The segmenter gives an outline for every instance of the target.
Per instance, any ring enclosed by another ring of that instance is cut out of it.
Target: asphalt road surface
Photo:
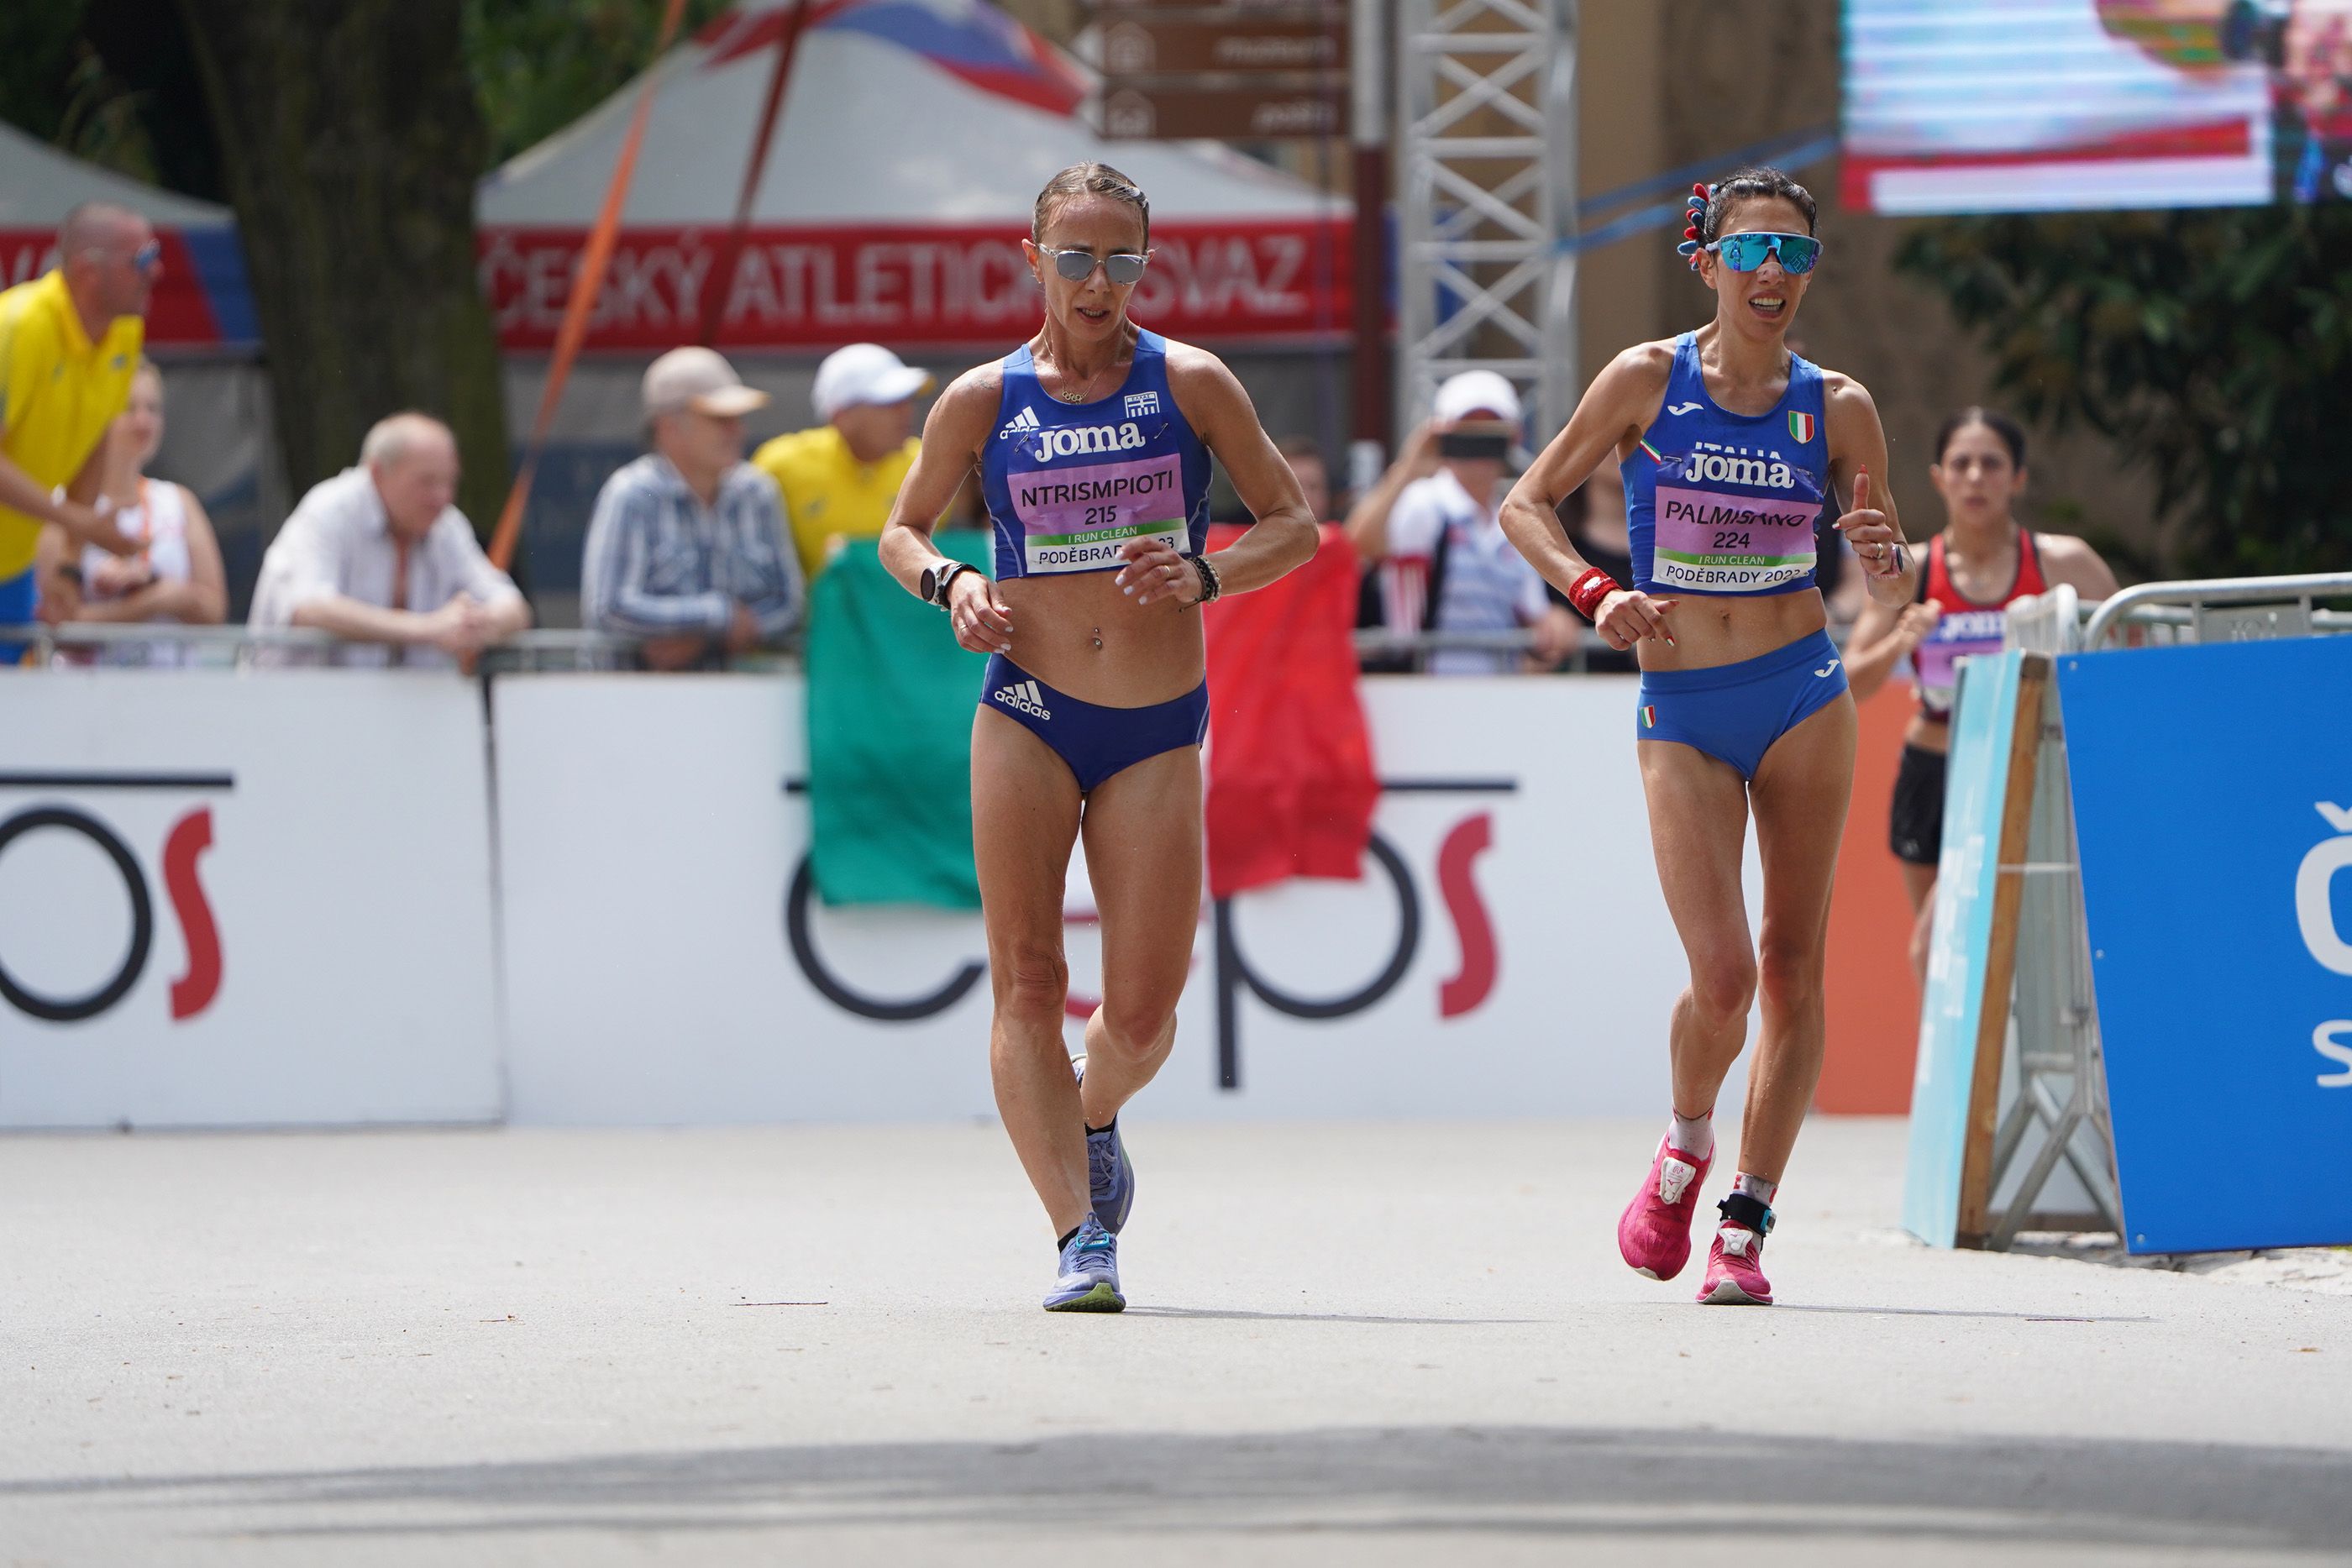
[[[1140,1187],[1121,1258],[1131,1310],[1117,1317],[1044,1314],[1053,1245],[1001,1134],[992,1126],[0,1138],[0,1564],[1013,1563],[2226,1563],[2352,1560],[2352,1266],[2341,1252],[2189,1274],[2050,1257],[1934,1252],[1899,1235],[1900,1123],[1820,1120],[1800,1146],[1765,1259],[1782,1306],[1699,1309],[1695,1277],[1654,1285],[1618,1262],[1612,1222],[1643,1171],[1657,1129],[1623,1123],[1155,1126],[1145,1100],[1129,1120]]]

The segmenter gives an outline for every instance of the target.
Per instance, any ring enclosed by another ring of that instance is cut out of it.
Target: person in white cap
[[[1467,371],[1450,377],[1435,392],[1432,417],[1416,430],[1398,459],[1350,511],[1345,528],[1363,560],[1384,563],[1391,630],[1501,633],[1531,627],[1536,658],[1544,666],[1555,665],[1573,646],[1579,632],[1572,614],[1548,596],[1543,580],[1505,538],[1497,522],[1510,449],[1519,432],[1523,411],[1517,391],[1506,378],[1491,371]],[[1425,666],[1433,674],[1495,674],[1517,670],[1521,660],[1509,650],[1452,648],[1432,652]]]
[[[804,575],[812,580],[844,539],[878,537],[921,444],[912,434],[914,398],[932,385],[932,377],[877,343],[856,343],[832,352],[819,366],[811,398],[822,425],[776,437],[759,447],[751,461],[772,479],[780,493]]]
[[[768,394],[743,384],[726,360],[708,348],[686,347],[664,354],[648,368],[642,385],[643,405],[652,451],[614,473],[600,492],[587,537],[581,595],[584,625],[637,638],[643,662],[657,671],[718,667],[730,655],[782,642],[801,613],[801,580],[789,549],[774,486],[743,459],[745,414],[768,403]]]

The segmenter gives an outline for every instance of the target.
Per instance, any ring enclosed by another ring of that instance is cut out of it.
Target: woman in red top
[[[1910,958],[1924,984],[1940,847],[1950,711],[1958,658],[2000,651],[2005,605],[2068,583],[2086,601],[2106,598],[2118,589],[2114,575],[2094,549],[2077,538],[2026,530],[2012,513],[2026,486],[2025,436],[2014,421],[1994,411],[1974,406],[1948,418],[1939,433],[1930,477],[1947,507],[1947,526],[1919,555],[1913,601],[1896,608],[1871,601],[1847,643],[1847,670],[1857,700],[1871,696],[1898,664],[1908,659],[1921,702],[1910,720],[1892,806],[1890,844],[1901,864],[1916,915]]]

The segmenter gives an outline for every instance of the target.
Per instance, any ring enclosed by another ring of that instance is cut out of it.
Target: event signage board
[[[1933,942],[1921,1014],[1911,1108],[1903,1212],[1904,1228],[1933,1246],[1950,1247],[1981,1240],[1990,1197],[1990,1153],[2001,1056],[2008,1030],[2023,857],[2047,670],[2047,660],[2012,651],[1963,662],[1947,767],[1944,831],[1937,868]]]
[[[1034,328],[1037,291],[1022,250],[1022,225],[860,226],[855,228],[749,229],[724,281],[716,275],[727,238],[724,225],[622,230],[587,334],[590,350],[662,351],[697,332],[707,299],[719,306],[717,345],[722,348],[819,349],[866,338],[908,349],[1004,343]],[[1338,333],[1350,319],[1349,219],[1337,206],[1329,222],[1281,220],[1154,225],[1152,264],[1130,298],[1131,315],[1152,329],[1192,340],[1307,340]],[[485,228],[480,235],[478,273],[504,349],[530,351],[551,349],[562,324],[587,235],[577,229]]]
[[[1343,70],[1348,64],[1349,31],[1344,10],[1283,12],[1268,8],[1234,13],[1191,11],[1125,10],[1101,23],[1100,57],[1106,78],[1214,73],[1314,72]]]
[[[480,696],[473,684],[429,673],[98,670],[0,674],[8,748],[0,764],[0,1127],[195,1126],[493,1121],[501,1115],[488,794]]]
[[[2352,637],[2151,648],[2065,656],[2058,667],[2127,1246],[2141,1252],[2352,1243],[2352,1190],[2338,1156],[2352,1146],[2352,725],[2344,722],[2352,680]]]
[[[1345,130],[1348,100],[1344,83],[1305,80],[1287,85],[1220,81],[1213,78],[1165,78],[1106,84],[1099,109],[1099,127],[1104,137],[1114,140],[1202,139],[1263,140],[1337,135]]]
[[[991,1117],[985,947],[977,914],[897,906],[828,908],[814,897],[806,865],[811,803],[793,789],[807,766],[800,676],[502,676],[493,686],[511,1115],[517,1123],[623,1124]],[[1286,883],[1202,911],[1174,1055],[1137,1110],[1149,1117],[1343,1117],[1658,1114],[1666,1092],[1665,1018],[1687,974],[1652,866],[1634,751],[1631,680],[1395,679],[1364,683],[1384,797],[1361,879]],[[1099,991],[1100,948],[1081,853],[1071,870],[1065,933],[1072,977],[1072,1038]],[[1745,1078],[1736,1070],[1723,1103],[1738,1103]]]

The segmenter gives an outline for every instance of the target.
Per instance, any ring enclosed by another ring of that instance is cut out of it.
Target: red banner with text
[[[718,347],[741,349],[824,349],[856,340],[878,340],[895,348],[999,343],[1032,330],[1041,306],[1016,234],[1000,228],[751,229],[727,279],[713,276],[727,235],[723,225],[698,228],[625,230],[620,235],[586,338],[589,350],[658,351],[695,339],[707,294],[719,293]],[[1339,214],[1328,223],[1292,220],[1155,227],[1152,265],[1130,299],[1133,318],[1155,330],[1186,340],[1334,339],[1350,323],[1349,218]],[[480,277],[507,350],[543,350],[553,345],[586,239],[585,230],[484,229],[480,238]]]

